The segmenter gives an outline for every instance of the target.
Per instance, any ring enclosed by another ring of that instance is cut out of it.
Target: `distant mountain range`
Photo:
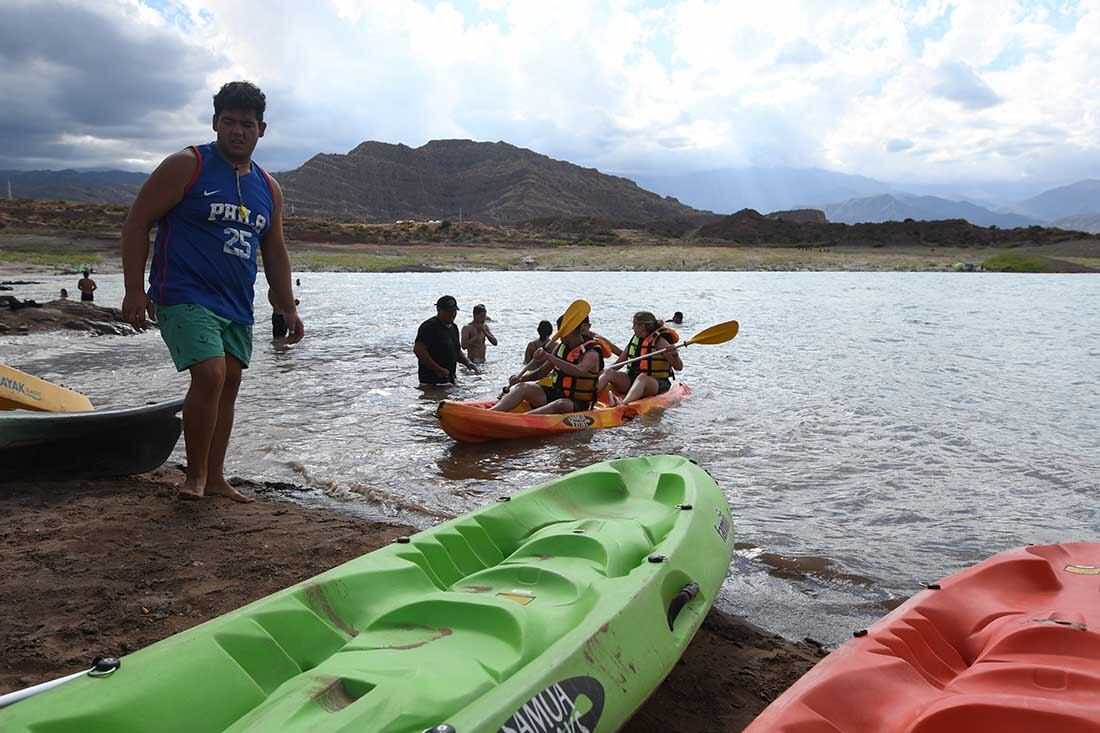
[[[1055,220],[1051,226],[1069,230],[1089,232],[1096,234],[1100,234],[1100,213],[1094,214],[1080,214]]]
[[[713,211],[722,213],[748,208],[765,211],[820,208],[832,222],[851,223],[915,220],[963,219],[975,225],[1005,228],[1043,224],[1095,232],[1100,230],[1100,180],[1085,180],[1019,200],[1004,197],[1035,191],[1024,183],[978,183],[951,195],[943,185],[912,185],[923,196],[883,181],[819,169],[759,168],[728,169],[673,176],[636,175],[634,180],[582,167],[503,142],[491,143],[463,140],[434,140],[418,148],[366,141],[346,154],[318,154],[297,169],[274,174],[284,188],[289,212],[300,215],[371,221],[468,218],[505,225],[545,217],[591,217],[616,221],[699,221]],[[64,171],[0,171],[0,196],[6,196],[9,181],[13,197],[129,205],[147,174],[121,171]],[[989,197],[1019,202],[998,207]]]
[[[844,174],[818,169],[771,168],[752,167],[748,168],[714,170],[674,176],[664,176],[640,174],[632,177],[644,188],[666,195],[672,195],[689,206],[722,213],[728,213],[748,208],[764,212],[810,208],[821,208],[821,204],[893,192],[890,184],[861,176]]]
[[[1086,213],[1100,215],[1100,180],[1090,179],[1049,190],[1011,206],[1012,211],[1044,221],[1053,221]]]
[[[994,182],[953,186],[941,184],[893,184],[869,178],[815,169],[771,168],[752,167],[716,170],[676,176],[635,175],[641,186],[659,193],[674,196],[685,204],[723,213],[749,208],[760,211],[772,211],[782,209],[813,208],[825,211],[830,221],[853,224],[890,221],[962,219],[979,226],[1017,227],[1054,222],[1073,215],[1100,214],[1100,181],[1089,180],[1049,190],[1015,204],[998,206],[997,201],[1013,200],[1026,191],[1035,191],[1028,184]]]
[[[149,174],[117,170],[91,171],[64,170],[58,171],[30,171],[0,170],[0,196],[7,197],[9,190],[14,198],[67,200],[90,203],[117,204],[129,204]]]
[[[884,195],[852,199],[838,203],[821,206],[829,221],[849,224],[900,221],[907,219],[932,221],[937,220],[962,219],[979,226],[996,226],[1002,228],[1024,227],[1039,224],[1038,220],[1012,213],[997,213],[971,203],[955,201],[932,196],[918,196],[906,194]]]

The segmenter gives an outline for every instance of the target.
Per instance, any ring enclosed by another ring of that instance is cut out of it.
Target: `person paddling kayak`
[[[490,410],[499,411],[510,411],[525,401],[534,408],[530,410],[530,414],[551,414],[586,411],[592,408],[596,401],[596,382],[604,364],[603,347],[594,339],[585,338],[590,324],[586,317],[579,326],[563,337],[552,354],[541,347],[536,349],[532,359],[544,362],[544,368],[536,371],[536,378],[542,375],[543,369],[554,368],[553,385],[547,386],[537,383],[523,382],[524,375],[513,376],[509,381],[514,387]]]
[[[642,311],[635,314],[632,322],[633,334],[624,352],[617,361],[601,374],[596,391],[601,392],[610,385],[617,392],[624,393],[626,403],[669,391],[676,372],[684,368],[676,346],[679,337],[674,330],[665,327],[651,312]],[[619,364],[633,358],[648,355],[652,356],[629,364],[626,373],[616,370]]]

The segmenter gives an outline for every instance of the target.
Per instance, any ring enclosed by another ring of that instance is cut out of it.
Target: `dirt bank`
[[[123,655],[307,578],[410,533],[411,529],[304,507],[278,500],[277,492],[250,485],[261,501],[246,506],[215,499],[185,503],[174,498],[179,472],[172,469],[137,478],[96,482],[0,483],[0,598],[4,599],[5,619],[0,628],[0,694],[86,667],[94,655]],[[819,647],[788,642],[735,617],[713,612],[672,674],[624,730],[629,733],[738,731],[823,655]]]

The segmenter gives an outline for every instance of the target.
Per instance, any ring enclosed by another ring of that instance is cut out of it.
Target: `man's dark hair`
[[[262,122],[266,106],[266,97],[259,87],[247,81],[233,81],[223,85],[217,94],[213,97],[215,118],[219,117],[226,109],[248,111],[253,111],[258,122]]]
[[[548,320],[544,320],[539,323],[538,328],[538,334],[543,337],[549,337],[553,332],[553,326]],[[559,320],[559,326],[560,324],[560,318]]]

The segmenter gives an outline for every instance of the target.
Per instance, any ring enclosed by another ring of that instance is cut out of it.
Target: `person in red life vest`
[[[511,378],[512,389],[491,409],[497,411],[510,411],[525,401],[532,407],[530,414],[547,414],[577,412],[591,410],[597,400],[596,384],[604,365],[604,347],[596,339],[586,337],[590,323],[586,318],[575,330],[564,336],[552,354],[541,347],[535,350],[533,359],[544,362],[543,367],[535,370],[528,378],[539,379],[546,375],[546,370],[553,369],[553,380],[550,386],[524,381],[524,375],[518,375]]]
[[[305,330],[298,315],[291,284],[291,269],[282,227],[283,198],[279,184],[250,157],[265,132],[266,98],[260,89],[249,82],[236,81],[224,85],[213,98],[215,142],[189,147],[166,158],[146,180],[123,223],[122,250],[125,290],[122,308],[124,318],[140,330],[146,326],[146,315],[156,319],[177,371],[189,370],[191,381],[184,406],[184,430],[187,462],[186,477],[178,496],[188,500],[214,495],[245,503],[254,501],[231,486],[222,474],[243,370],[248,367],[252,351],[254,286],[257,274],[257,252],[263,253],[265,276],[289,330],[288,344],[301,340]],[[147,290],[144,284],[149,245],[148,233],[156,224],[157,234]]]
[[[625,394],[624,401],[629,402],[667,392],[671,387],[671,380],[675,378],[675,371],[682,371],[683,365],[675,345],[680,339],[674,330],[668,328],[651,313],[643,311],[635,314],[632,321],[633,334],[620,358],[600,376],[597,391],[601,392],[610,385],[618,393]],[[639,356],[649,356],[628,365],[626,373],[616,369],[616,365]]]

